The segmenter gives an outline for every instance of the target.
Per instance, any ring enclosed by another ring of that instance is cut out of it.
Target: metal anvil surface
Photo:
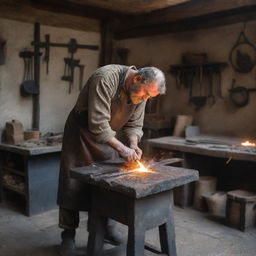
[[[135,172],[131,171],[126,173],[119,171],[122,165],[118,163],[102,163],[88,166],[71,169],[71,177],[79,180],[83,182],[98,186],[109,190],[118,192],[134,198],[140,198],[166,191],[193,181],[198,180],[199,176],[198,171],[195,170],[169,166],[155,163],[152,168],[154,172]]]

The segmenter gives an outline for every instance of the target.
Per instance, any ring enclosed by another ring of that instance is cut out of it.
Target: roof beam
[[[186,2],[190,1],[192,0],[145,0],[128,0],[130,1],[124,0],[77,0],[65,0],[73,3],[82,4],[86,3],[88,5],[96,7],[103,8],[117,12],[124,15],[126,14],[127,15],[132,14],[130,15],[146,13],[159,9],[165,8]]]
[[[59,13],[65,13],[73,15],[85,17],[95,19],[105,19],[113,17],[119,17],[120,15],[116,12],[107,9],[96,7],[90,6],[86,4],[73,3],[67,0],[30,0],[31,3],[37,8]]]
[[[150,36],[163,34],[167,34],[186,31],[203,29],[221,26],[242,22],[248,21],[256,19],[256,6],[246,12],[236,13],[231,14],[230,12],[224,12],[220,14],[215,14],[202,16],[189,19],[185,19],[181,21],[174,22],[163,24],[157,24],[150,26],[148,26],[141,28],[140,27],[126,31],[120,32],[115,34],[115,39],[120,40],[130,38],[137,38],[145,36]]]
[[[44,25],[46,25],[58,27],[69,28],[77,30],[87,31],[91,31],[100,32],[100,24],[99,20],[93,19],[83,16],[76,16],[71,13],[64,13],[63,12],[61,16],[58,12],[54,12],[46,9],[38,9],[28,0],[0,0],[0,17],[8,19],[21,21],[30,23],[39,22]]]
[[[119,23],[115,26],[115,36],[120,39],[130,37],[137,37],[143,35],[140,33],[149,34],[151,29],[155,30],[160,29],[158,34],[165,33],[169,33],[171,31],[177,32],[177,29],[183,29],[187,27],[196,27],[205,26],[205,24],[199,24],[202,23],[208,22],[207,18],[219,18],[223,19],[227,15],[234,15],[241,14],[241,12],[249,12],[256,7],[256,0],[194,0],[189,2],[179,5],[150,13],[145,15],[128,16],[121,18]],[[167,28],[169,26],[173,26],[176,28],[169,28],[169,32]],[[196,21],[195,24],[189,24],[189,22],[193,22]],[[212,21],[214,22],[218,23],[218,21]]]

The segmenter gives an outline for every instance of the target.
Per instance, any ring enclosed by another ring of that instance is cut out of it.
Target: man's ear
[[[142,82],[142,76],[140,75],[134,75],[133,79],[133,83]]]

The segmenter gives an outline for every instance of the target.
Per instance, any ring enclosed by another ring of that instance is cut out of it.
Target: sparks
[[[150,172],[138,159],[137,162],[140,168],[136,169],[136,171],[141,172]]]

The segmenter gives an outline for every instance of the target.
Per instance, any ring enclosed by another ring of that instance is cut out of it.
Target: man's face
[[[138,104],[142,102],[142,101],[146,101],[150,98],[157,96],[160,92],[159,93],[158,85],[156,81],[154,81],[148,84],[144,84],[140,82],[137,82],[131,85],[130,90],[130,99],[133,104]]]

